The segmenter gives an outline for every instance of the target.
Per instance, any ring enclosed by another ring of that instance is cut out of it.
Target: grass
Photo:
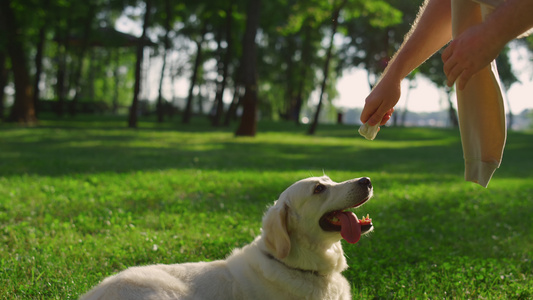
[[[321,126],[317,136],[306,136],[305,128],[286,123],[260,123],[257,138],[235,138],[231,129],[213,130],[199,119],[191,126],[170,123],[160,125],[145,119],[137,130],[126,129],[123,119],[83,117],[72,120],[44,120],[37,128],[21,128],[0,124],[0,299],[75,299],[105,277],[133,265],[223,259],[232,249],[250,242],[259,232],[262,213],[288,185],[299,179],[325,172],[336,182],[362,176],[372,177],[376,196],[358,211],[358,215],[371,214],[376,231],[355,245],[343,244],[350,267],[344,274],[352,284],[354,299],[529,299],[533,294],[533,132],[510,132],[502,165],[487,189],[463,181],[463,164],[459,133],[455,130],[408,128],[385,128],[373,143],[360,138],[354,126]]]

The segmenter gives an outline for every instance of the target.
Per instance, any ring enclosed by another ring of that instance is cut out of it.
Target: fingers
[[[390,110],[385,113],[385,114],[382,118],[380,122],[380,125],[384,125],[391,119],[392,115],[393,111],[394,113],[394,108],[391,108]]]
[[[466,86],[466,85],[472,76],[473,76],[474,72],[470,71],[473,69],[465,69],[461,74],[457,82],[457,87],[459,90],[463,90]]]
[[[367,122],[369,126],[373,126],[379,123],[381,125],[385,125],[391,118],[394,111],[394,108],[392,108],[387,111],[383,113],[380,112],[381,106],[373,115],[368,118]]]
[[[386,114],[385,113],[381,113],[379,109],[371,116],[368,121],[368,125],[373,126],[379,123],[381,124],[381,123],[384,118]],[[390,120],[390,115],[389,118]]]
[[[381,123],[381,120],[387,115],[383,114],[380,114],[379,111],[375,111],[374,113],[370,113],[367,111],[363,110],[360,119],[363,124],[368,123],[368,125],[373,126],[379,123]],[[390,120],[390,115],[389,118]]]
[[[447,86],[452,87],[457,81],[457,88],[460,90],[464,89],[468,81],[473,75],[471,63],[462,59],[460,63],[459,54],[454,52],[455,44],[452,42],[449,47],[446,48],[442,55],[442,60],[444,63],[443,70],[447,78]]]
[[[360,119],[361,123],[363,124],[367,123],[370,117],[372,116],[373,112],[370,112],[370,109],[369,109],[366,104],[361,114]]]
[[[368,123],[370,124],[368,125],[373,125],[377,124],[380,120],[375,121],[377,120],[375,119],[380,117],[375,115],[379,113],[380,108],[378,105],[376,108],[376,103],[380,103],[374,99],[378,99],[377,98],[373,96],[372,91],[371,93],[367,98],[365,101],[365,105],[361,114],[360,119],[363,124]]]
[[[377,114],[375,114],[368,120],[368,124],[371,126],[373,126],[381,122],[382,116],[381,116],[376,113]]]
[[[463,90],[470,79],[475,74],[487,64],[494,59],[499,51],[497,47],[495,52],[492,45],[479,40],[480,35],[476,34],[480,27],[475,27],[462,34],[450,43],[448,47],[444,50],[441,57],[444,64],[443,69],[447,79],[447,84],[450,88],[455,83],[458,90]]]
[[[402,81],[392,77],[384,77],[376,87],[371,92],[365,100],[365,104],[360,119],[363,124],[367,124],[371,126],[374,126],[378,124],[383,125],[390,119],[394,110],[394,106],[399,100],[401,94],[400,83]]]
[[[446,47],[441,56],[442,60],[444,62],[445,66],[447,62],[452,55],[453,53],[454,45],[453,41],[448,45],[450,46]]]
[[[444,72],[447,78],[447,86],[451,88],[456,81],[458,90],[463,90],[469,80],[473,75],[473,67],[469,65],[461,65],[453,60],[451,57],[444,65]]]
[[[444,50],[441,57],[444,64],[443,70],[447,78],[447,84],[450,88],[454,84],[456,80],[460,75],[462,70],[458,65],[456,59],[454,55],[454,47],[455,45],[453,40],[448,47]]]
[[[460,67],[457,64],[453,66],[451,70],[447,71],[446,70],[444,71],[447,78],[447,83],[448,87],[452,87],[455,82],[463,72],[462,68]]]

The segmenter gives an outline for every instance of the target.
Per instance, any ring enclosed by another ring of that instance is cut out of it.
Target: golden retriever
[[[255,238],[253,242],[240,249],[235,249],[227,259],[209,262],[188,263],[169,265],[153,265],[129,268],[117,274],[107,278],[81,298],[85,300],[108,299],[160,299],[271,299],[275,300],[288,299],[351,299],[350,283],[340,273],[348,267],[340,241],[342,237],[350,243],[356,243],[362,235],[374,229],[368,219],[362,222],[348,209],[360,206],[372,196],[373,189],[369,178],[364,177],[337,183],[324,176],[304,179],[295,183],[285,190],[264,215],[261,235]]]

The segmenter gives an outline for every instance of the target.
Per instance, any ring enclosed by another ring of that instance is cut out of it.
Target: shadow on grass
[[[450,132],[441,132],[442,138],[430,140],[421,139],[414,132],[415,142],[402,140],[403,145],[395,144],[396,140],[385,135],[382,141],[368,142],[356,136],[335,137],[334,131],[326,136],[311,137],[297,133],[273,135],[268,130],[254,138],[236,138],[228,131],[210,132],[179,132],[157,129],[130,130],[126,129],[46,128],[12,129],[3,132],[0,156],[0,176],[28,174],[55,176],[109,172],[126,172],[173,169],[236,170],[247,169],[278,171],[301,169],[306,170],[344,171],[367,172],[371,171],[404,172],[415,172],[432,164],[435,173],[446,174],[462,172],[462,156],[458,139]],[[344,126],[335,131],[338,136],[343,136]]]
[[[4,128],[0,135],[0,176],[27,174],[54,176],[108,172],[125,172],[176,169],[245,170],[285,171],[298,169],[305,170],[404,173],[415,173],[421,170],[430,170],[433,174],[462,176],[463,164],[459,134],[458,130],[417,128],[384,128],[379,135],[379,139],[371,142],[363,139],[356,134],[356,126],[322,125],[317,136],[305,135],[305,126],[297,126],[291,123],[279,123],[265,122],[260,124],[257,138],[235,138],[231,129],[221,128],[215,130],[204,121],[197,121],[189,126],[171,123],[144,122],[141,129],[129,129],[121,127],[115,116],[95,122],[90,118],[73,121],[44,121],[43,127],[26,129],[16,128]],[[495,173],[501,177],[531,177],[533,166],[533,134],[510,132],[501,168]]]

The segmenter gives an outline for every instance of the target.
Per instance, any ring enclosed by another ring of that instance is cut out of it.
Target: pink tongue
[[[353,244],[358,242],[360,238],[361,234],[361,226],[359,223],[357,218],[353,212],[345,211],[347,212],[341,212],[336,215],[341,221],[341,236],[349,243]]]

